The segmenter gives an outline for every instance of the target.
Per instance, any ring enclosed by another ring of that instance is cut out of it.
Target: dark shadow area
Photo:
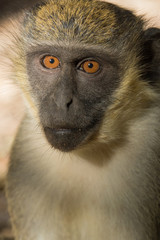
[[[7,205],[5,196],[4,189],[0,189],[0,240],[14,240],[12,233],[11,226],[9,219],[9,216],[7,210]]]
[[[0,0],[0,21],[3,18],[9,17],[13,14],[15,14],[24,9],[26,9],[30,7],[36,3],[40,1],[38,0]]]

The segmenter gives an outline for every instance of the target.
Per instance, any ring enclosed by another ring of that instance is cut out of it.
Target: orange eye
[[[81,66],[83,70],[87,73],[92,73],[90,74],[95,73],[99,70],[100,66],[98,62],[91,60],[92,61],[89,60],[87,61],[85,61]]]
[[[60,63],[60,61],[58,60],[59,59],[53,56],[45,56],[42,61],[43,66],[49,69],[54,69],[58,67],[59,67]]]

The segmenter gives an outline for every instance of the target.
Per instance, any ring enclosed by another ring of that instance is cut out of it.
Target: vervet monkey
[[[26,113],[13,146],[11,161],[6,186],[9,209],[16,240],[158,240],[160,236],[159,232],[160,208],[160,93],[159,89],[160,71],[159,66],[160,30],[155,28],[144,30],[145,23],[129,11],[108,3],[94,0],[49,0],[37,5],[30,10],[25,15],[20,37],[16,39],[15,53],[13,58],[15,80],[22,90],[26,103]]]

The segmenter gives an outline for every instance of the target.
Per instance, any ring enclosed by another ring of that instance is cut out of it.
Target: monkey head
[[[129,11],[106,2],[101,2],[94,0],[50,0],[39,4],[26,13],[22,29],[22,35],[17,42],[18,50],[17,58],[15,60],[17,66],[15,72],[20,85],[33,108],[37,113],[40,123],[48,141],[53,147],[65,152],[72,151],[85,145],[96,142],[108,144],[111,142],[120,141],[127,132],[129,122],[136,118],[151,104],[154,97],[150,85],[155,82],[153,75],[151,78],[152,67],[147,67],[152,65],[153,58],[152,42],[158,39],[151,40],[154,32],[149,37],[149,33],[145,34],[143,19],[134,15]]]

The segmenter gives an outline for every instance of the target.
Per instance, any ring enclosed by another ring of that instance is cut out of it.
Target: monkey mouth
[[[70,134],[74,132],[81,132],[82,130],[80,127],[79,129],[73,128],[60,128],[56,129],[52,128],[54,129],[50,129],[57,134],[63,135],[66,134]]]
[[[60,127],[56,128],[44,127],[43,129],[46,137],[51,146],[59,150],[64,152],[68,152],[74,150],[77,146],[81,144],[88,134],[87,134],[89,131],[91,127],[89,126],[90,127],[82,128],[64,128]]]

